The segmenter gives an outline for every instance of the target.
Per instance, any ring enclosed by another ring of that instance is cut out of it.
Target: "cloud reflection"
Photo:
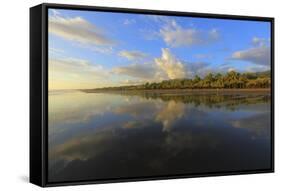
[[[49,138],[49,174],[50,180],[75,180],[93,178],[125,177],[166,174],[170,172],[178,173],[191,172],[201,172],[205,170],[213,171],[217,169],[226,170],[235,170],[245,168],[244,163],[251,164],[246,167],[254,169],[268,165],[268,156],[270,125],[269,99],[260,98],[247,100],[246,96],[240,98],[236,97],[237,104],[232,97],[216,97],[208,98],[203,96],[173,95],[161,95],[145,96],[106,94],[90,94],[73,92],[68,94],[55,94],[50,97],[49,118],[50,131]],[[228,110],[228,104],[235,106],[235,110]],[[215,108],[214,104],[221,105]],[[209,158],[206,164],[205,158]]]
[[[270,133],[271,121],[269,116],[270,116],[269,112],[264,112],[266,113],[263,113],[248,117],[236,120],[231,121],[232,126],[236,128],[239,128],[244,129],[250,132],[251,133],[253,138],[262,137],[269,137]]]
[[[172,100],[167,103],[167,104],[160,112],[156,114],[155,120],[158,121],[160,121],[163,125],[163,131],[170,131],[176,121],[180,119],[184,114],[185,109],[185,105],[184,104],[180,102],[176,102]]]

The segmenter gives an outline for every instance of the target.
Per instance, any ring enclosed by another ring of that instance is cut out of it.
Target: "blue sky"
[[[66,89],[89,88],[133,84],[179,78],[192,78],[195,74],[203,76],[210,72],[219,72],[223,73],[233,70],[241,72],[252,72],[270,70],[270,22],[215,19],[150,15],[83,11],[55,9],[49,9],[49,79],[50,89]]]

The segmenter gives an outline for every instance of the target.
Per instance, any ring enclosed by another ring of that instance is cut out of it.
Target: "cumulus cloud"
[[[170,22],[160,29],[160,36],[162,37],[166,44],[172,47],[188,46],[199,45],[204,45],[209,44],[215,42],[219,39],[219,33],[217,29],[212,29],[208,31],[204,31],[193,28],[184,28],[177,24],[175,20],[171,20]]]
[[[116,74],[132,77],[138,79],[129,79],[122,83],[133,84],[139,84],[142,82],[158,82],[164,80],[170,79],[191,78],[197,75],[203,76],[212,70],[209,67],[211,63],[201,62],[189,62],[180,60],[176,56],[172,54],[168,48],[163,48],[162,53],[160,57],[156,57],[152,62],[143,63],[143,64],[139,63],[137,64],[135,63],[127,66],[117,67],[113,69],[113,73]]]
[[[148,55],[144,53],[139,51],[128,51],[124,50],[119,52],[119,56],[123,57],[129,60],[137,60],[145,58],[145,57]]]
[[[252,47],[244,50],[240,50],[235,52],[231,55],[231,59],[236,60],[240,60],[247,61],[254,64],[264,66],[270,66],[271,59],[271,55],[270,48],[268,45],[268,41],[266,39],[254,37],[252,40]]]
[[[131,64],[131,65],[119,67],[113,69],[113,73],[118,74],[124,75],[136,78],[140,78],[149,79],[153,78],[155,73],[155,68],[150,64]]]
[[[270,65],[270,48],[266,46],[262,46],[258,47],[254,47],[249,49],[237,51],[232,54],[231,59],[237,60],[241,60],[250,62],[254,64],[268,66]]]
[[[101,45],[113,45],[114,41],[105,35],[105,32],[93,24],[81,17],[66,17],[60,16],[62,15],[57,13],[49,17],[49,24],[48,22],[49,32],[51,33],[67,40],[73,41],[84,44]]]
[[[180,61],[173,55],[171,53],[169,49],[165,48],[163,48],[162,51],[162,56],[159,58],[155,58],[155,62],[160,69],[167,75],[169,79],[184,78],[185,76],[185,69],[184,64]]]

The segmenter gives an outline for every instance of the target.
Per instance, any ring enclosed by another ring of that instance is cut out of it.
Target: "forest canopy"
[[[197,74],[194,78],[186,79],[177,79],[165,80],[161,82],[154,82],[150,83],[148,82],[144,84],[139,85],[135,85],[114,87],[98,88],[94,90],[141,90],[164,89],[221,89],[228,89],[257,88],[270,88],[271,82],[270,71],[251,73],[240,73],[235,71],[231,71],[224,74],[218,73],[209,73],[205,76],[201,78]]]

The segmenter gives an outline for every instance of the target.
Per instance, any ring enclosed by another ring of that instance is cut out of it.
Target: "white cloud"
[[[126,58],[129,60],[138,60],[146,57],[148,55],[144,53],[139,51],[128,51],[124,50],[119,52],[119,56]]]
[[[202,45],[207,45],[211,43],[217,42],[219,40],[220,36],[219,30],[215,28],[207,30],[201,30],[197,29],[191,21],[188,26],[189,27],[184,27],[177,23],[177,19],[165,16],[151,15],[144,16],[155,23],[149,27],[155,29],[155,27],[158,28],[157,31],[145,30],[143,29],[142,31],[145,35],[145,39],[152,40],[158,38],[162,38],[167,45],[171,47],[189,46]]]
[[[73,41],[84,44],[93,45],[113,45],[114,41],[109,38],[104,34],[106,33],[93,24],[81,17],[64,17],[62,16],[58,13],[55,14],[49,17],[49,32],[67,40]]]
[[[52,47],[48,47],[50,48],[48,50],[49,54],[60,55],[62,55],[66,52],[64,50]]]
[[[252,42],[253,46],[267,46],[269,42],[267,39],[255,37],[252,39]]]
[[[94,87],[98,86],[102,86],[106,84],[105,80],[109,78],[109,74],[101,65],[93,64],[86,60],[70,58],[62,58],[58,59],[49,59],[49,81],[50,89],[74,89]]]
[[[160,69],[167,75],[169,79],[184,78],[185,76],[185,69],[184,64],[180,61],[174,56],[170,53],[169,49],[166,48],[165,50],[163,47],[162,52],[162,56],[159,58],[155,58],[155,62]]]
[[[167,104],[163,109],[163,110],[159,112],[156,116],[155,120],[161,122],[163,126],[163,131],[167,132],[171,131],[172,128],[177,120],[179,120],[183,116],[185,112],[184,110],[185,106],[184,103],[178,102],[174,102],[176,101],[172,100],[167,103]]]
[[[219,39],[219,33],[217,29],[212,29],[208,31],[203,31],[193,28],[184,28],[177,24],[175,20],[170,20],[165,26],[160,29],[160,36],[162,37],[166,44],[172,47],[189,46],[200,45],[204,45],[209,44],[215,42]]]
[[[94,65],[89,62],[89,61],[81,59],[70,58],[66,58],[64,59],[50,59],[49,66],[52,71],[54,70],[56,71],[71,72],[76,73],[81,72],[101,72],[99,71],[103,68],[102,67],[101,65]],[[102,73],[98,73],[100,74]]]
[[[113,69],[113,73],[116,74],[128,76],[139,79],[142,81],[130,80],[129,79],[128,84],[138,84],[141,82],[158,82],[163,80],[172,79],[187,78],[191,78],[197,75],[203,76],[211,70],[209,67],[210,65],[209,63],[201,62],[190,62],[182,61],[172,54],[169,49],[163,47],[161,57],[155,58],[152,62],[133,64],[127,66],[117,67]]]
[[[231,59],[237,60],[241,60],[250,62],[254,64],[266,66],[270,66],[270,48],[266,46],[258,46],[260,47],[255,47],[244,50],[237,51],[232,54]]]
[[[53,15],[54,16],[60,15],[60,12],[59,11],[55,9],[51,9],[51,12]]]
[[[244,50],[240,50],[235,52],[231,55],[230,59],[236,60],[240,60],[247,61],[253,64],[269,67],[270,66],[271,58],[271,53],[269,45],[268,47],[269,41],[263,38],[254,37],[252,40],[252,43],[253,47]]]
[[[107,47],[103,46],[102,47],[100,46],[91,46],[93,47],[89,47],[89,49],[95,52],[96,52],[104,54],[110,54],[114,52],[113,47],[105,46]]]
[[[227,72],[237,71],[236,70],[235,68],[228,68]]]
[[[144,17],[149,19],[149,20],[153,21],[158,24],[167,24],[173,21],[174,20],[170,18],[172,17],[167,16],[155,15],[144,15]]]

